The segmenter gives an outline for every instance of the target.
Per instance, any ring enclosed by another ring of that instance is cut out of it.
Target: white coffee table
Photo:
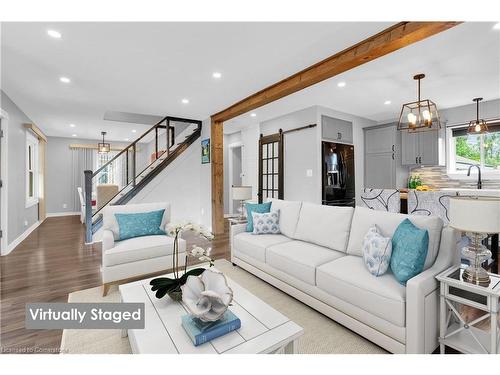
[[[220,354],[224,353],[245,354],[272,353],[283,352],[288,354],[297,353],[297,340],[303,333],[303,329],[298,325],[229,278],[228,282],[234,293],[234,299],[229,309],[241,319],[241,328],[226,335],[217,338],[200,346],[195,347],[181,325],[181,316],[188,313],[182,303],[173,301],[167,296],[162,299],[157,299],[149,284],[151,278],[122,285],[118,288],[123,302],[141,302],[145,304],[145,329],[132,329],[123,331],[124,338],[128,335],[133,353],[148,354],[183,354],[187,353],[198,354]]]

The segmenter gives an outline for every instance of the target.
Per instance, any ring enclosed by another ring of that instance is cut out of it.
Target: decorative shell
[[[226,277],[221,273],[207,268],[199,277],[195,276],[189,276],[185,284],[181,287],[182,291],[182,299],[190,314],[204,322],[210,322],[215,321],[221,318],[227,309],[233,298],[233,292],[227,283]]]

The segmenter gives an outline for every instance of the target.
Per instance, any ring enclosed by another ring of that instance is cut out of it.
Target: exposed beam
[[[212,176],[211,181],[212,203],[212,230],[215,235],[224,233],[224,207],[223,198],[224,188],[223,157],[223,123],[219,121],[212,121],[211,126],[211,172]]]
[[[279,99],[368,62],[458,25],[462,22],[401,22],[348,48],[293,75],[254,94],[238,102],[224,110],[212,116],[213,121],[225,121]]]

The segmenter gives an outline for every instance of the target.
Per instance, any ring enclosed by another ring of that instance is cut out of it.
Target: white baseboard
[[[1,255],[3,256],[8,254],[12,251],[24,240],[42,223],[38,221],[37,221],[17,238],[9,244],[8,244],[7,248]]]
[[[52,217],[73,216],[77,216],[76,215],[80,216],[81,213],[79,212],[57,212],[55,213],[47,213],[46,216],[47,218]]]

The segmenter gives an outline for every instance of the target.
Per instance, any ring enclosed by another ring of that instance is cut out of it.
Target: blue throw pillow
[[[117,213],[115,215],[119,228],[119,240],[123,240],[135,237],[157,235],[165,235],[165,231],[160,228],[165,210],[161,210],[148,212],[124,214]]]
[[[392,238],[392,253],[390,266],[395,277],[402,285],[406,285],[406,282],[423,271],[425,260],[428,252],[429,238],[428,231],[417,227],[408,219],[405,219],[397,228]]]
[[[255,204],[249,203],[245,203],[245,205],[247,212],[247,222],[246,231],[249,232],[253,232],[254,228],[253,227],[253,221],[252,212],[263,213],[269,213],[270,211],[272,202],[265,202],[267,203]]]

